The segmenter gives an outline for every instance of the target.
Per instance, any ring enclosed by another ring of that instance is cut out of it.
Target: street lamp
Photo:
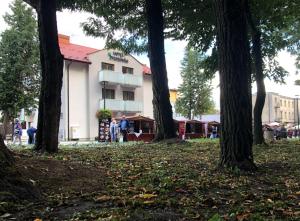
[[[296,105],[297,117],[297,136],[299,136],[298,132],[299,134],[299,110],[298,99],[299,95],[295,95],[297,103],[296,101],[296,103],[297,107]]]

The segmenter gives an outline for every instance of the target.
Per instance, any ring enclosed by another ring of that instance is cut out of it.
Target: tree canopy
[[[211,74],[206,74],[204,66],[205,56],[197,51],[189,47],[185,48],[185,54],[181,64],[181,75],[183,82],[179,87],[178,91],[180,95],[176,101],[175,108],[177,112],[190,119],[192,119],[196,116],[208,112],[214,108],[214,104],[212,100],[211,93],[212,93],[211,80],[208,76]]]
[[[6,13],[4,17],[3,17],[9,28],[1,34],[0,49],[1,47],[0,56],[0,109],[11,117],[15,117],[17,113],[23,108],[28,110],[32,108],[36,107],[39,91],[40,77],[39,43],[37,31],[37,23],[33,11],[20,0],[15,0],[10,6],[11,14]]]

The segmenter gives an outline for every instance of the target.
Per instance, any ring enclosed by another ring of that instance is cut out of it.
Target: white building
[[[130,55],[126,55],[119,51],[106,49],[100,50],[79,45],[71,44],[69,36],[59,35],[59,43],[61,52],[64,56],[64,65],[62,93],[62,101],[60,127],[60,140],[67,140],[71,139],[94,140],[98,135],[98,121],[95,115],[97,110],[106,108],[112,111],[114,116],[120,116],[124,114],[128,116],[133,115],[140,114],[147,117],[153,118],[152,93],[152,82],[149,68]]]
[[[267,92],[264,106],[262,114],[262,123],[265,124],[271,123],[273,122],[297,124],[298,118],[297,112],[299,112],[300,108],[298,100],[295,98],[284,96],[277,93],[271,92]],[[255,104],[256,98],[256,94],[252,94],[252,104],[253,110]],[[297,109],[297,105],[298,103],[298,107]]]

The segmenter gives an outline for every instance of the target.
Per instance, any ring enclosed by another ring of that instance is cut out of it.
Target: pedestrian
[[[217,138],[217,127],[216,126],[212,126],[212,130],[213,138]]]
[[[110,124],[110,130],[111,142],[116,142],[117,140],[118,129],[118,125],[115,119],[113,118]]]
[[[34,144],[35,142],[35,134],[37,131],[37,129],[32,126],[27,130],[28,138],[28,144]]]
[[[13,144],[15,144],[17,140],[19,141],[19,145],[22,145],[22,139],[21,141],[22,131],[22,127],[18,118],[15,119],[14,129],[14,133]]]
[[[126,119],[125,115],[123,115],[121,120],[120,123],[119,128],[120,126],[120,131],[123,137],[123,142],[127,142],[128,141],[127,136],[128,131],[130,126],[129,123],[130,122]]]

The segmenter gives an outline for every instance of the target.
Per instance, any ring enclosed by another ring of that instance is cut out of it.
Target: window
[[[280,111],[280,119],[284,118],[283,117],[283,111]]]
[[[102,62],[102,67],[101,65],[102,70],[109,70],[114,71],[114,65],[112,64]]]
[[[111,89],[106,89],[102,88],[102,99],[105,99],[103,98],[108,99],[115,99],[115,90]]]
[[[123,100],[134,100],[134,92],[132,91],[123,91]]]
[[[286,107],[286,99],[284,102],[284,107]]]
[[[280,106],[282,106],[282,100],[280,100]]]
[[[133,74],[133,68],[122,66],[122,73],[125,74]]]

